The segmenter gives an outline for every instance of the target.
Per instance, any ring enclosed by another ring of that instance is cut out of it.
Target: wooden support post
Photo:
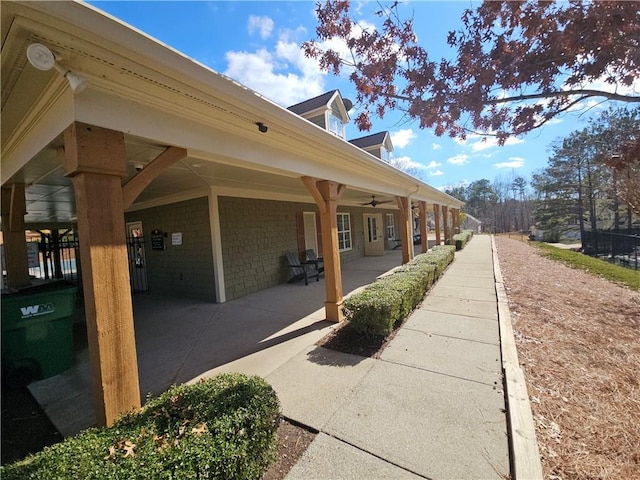
[[[1,216],[4,247],[5,264],[7,273],[7,287],[20,287],[30,285],[31,281],[29,274],[28,258],[25,231],[24,216],[26,212],[25,187],[23,183],[15,183],[1,189]]]
[[[448,207],[443,205],[441,208],[442,208],[442,219],[443,223],[444,239],[445,245],[449,245],[451,244],[451,240],[449,224],[449,216]]]
[[[322,240],[322,251],[324,267],[326,295],[325,305],[326,319],[337,323],[344,319],[342,308],[343,296],[340,258],[338,240],[337,215],[337,207],[338,201],[344,190],[345,186],[336,182],[314,179],[310,177],[303,177],[302,180],[309,190],[319,208]]]
[[[436,239],[435,241],[435,245],[439,246],[441,244],[442,240],[441,236],[440,215],[440,210],[441,208],[439,204],[433,204],[434,219],[435,225],[435,235]]]
[[[421,253],[426,253],[428,250],[428,237],[427,214],[427,205],[425,201],[419,201],[418,203],[420,219],[420,224],[421,246]]]
[[[125,412],[136,409],[141,405],[127,252],[121,180],[128,173],[123,133],[78,123],[74,123],[64,131],[64,149],[62,159],[66,171],[73,181],[76,201],[80,257],[83,268],[82,275],[90,359],[92,368],[95,411],[98,425],[111,425]]]
[[[459,230],[459,210],[457,209],[452,209],[451,214],[452,212],[452,223],[453,235],[460,233]]]
[[[408,197],[401,197],[397,196],[396,200],[400,213],[400,230],[402,246],[402,263],[405,264],[411,260],[413,256],[413,228],[411,214],[411,205]]]

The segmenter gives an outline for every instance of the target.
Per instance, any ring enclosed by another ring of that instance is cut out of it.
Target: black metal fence
[[[600,231],[585,231],[582,242],[585,253],[628,268],[638,270],[640,266],[640,230],[633,230],[629,233],[625,234]]]
[[[33,250],[29,247],[30,253],[30,263],[29,274],[37,278],[46,279],[64,279],[76,284],[80,285],[79,276],[80,269],[79,262],[78,239],[74,231],[68,231],[62,234],[57,231],[52,231],[49,233],[41,233],[40,241],[28,243],[34,245]]]

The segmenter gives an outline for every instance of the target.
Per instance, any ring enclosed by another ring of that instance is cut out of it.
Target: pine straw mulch
[[[524,370],[534,418],[545,479],[640,479],[640,294],[587,273],[573,269],[538,255],[536,249],[522,242],[499,237],[495,240],[508,298],[520,362]]]

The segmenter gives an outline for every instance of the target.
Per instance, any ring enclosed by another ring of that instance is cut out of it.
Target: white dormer
[[[393,147],[389,133],[386,131],[381,132],[351,140],[349,142],[386,162],[389,162],[391,152],[393,151]]]
[[[287,109],[341,138],[345,139],[345,127],[349,120],[348,111],[352,106],[352,101],[342,98],[338,90],[334,90],[324,94],[289,107]]]

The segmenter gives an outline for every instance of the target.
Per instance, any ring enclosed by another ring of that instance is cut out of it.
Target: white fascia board
[[[197,122],[175,117],[169,111],[159,111],[132,101],[93,90],[88,90],[75,97],[76,120],[101,127],[118,130],[159,143],[182,147],[194,152],[194,156],[206,160],[236,165],[291,176],[307,176],[336,181],[358,188],[377,190],[398,195],[407,195],[407,187],[395,182],[384,174],[379,174],[368,164],[345,161],[344,156],[336,155],[326,158],[332,154],[325,151],[311,155],[302,151],[296,152],[261,143],[264,134],[251,130],[250,137],[241,137]],[[386,170],[393,167],[385,164],[380,166]],[[357,152],[363,155],[370,155],[356,148]],[[411,188],[415,188],[416,180],[412,180]],[[182,128],[174,128],[178,121]]]

